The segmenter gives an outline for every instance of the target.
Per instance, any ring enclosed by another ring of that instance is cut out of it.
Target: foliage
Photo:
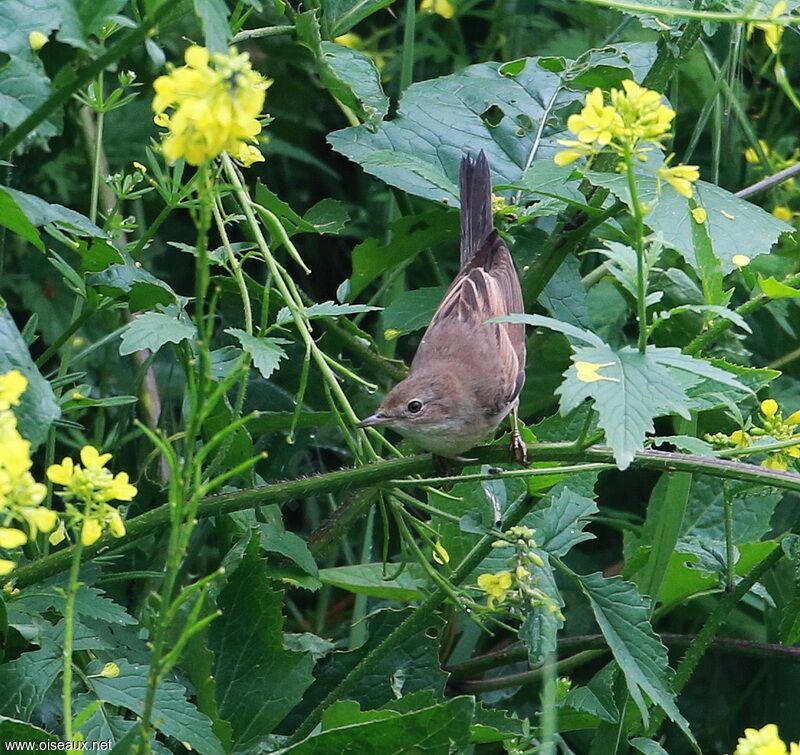
[[[791,705],[800,630],[800,552],[796,498],[800,486],[799,264],[796,240],[797,72],[785,66],[798,53],[796,4],[583,2],[562,7],[465,0],[327,0],[301,5],[284,0],[3,0],[0,17],[0,751],[13,741],[40,747],[108,743],[115,753],[564,752],[584,753],[795,752],[800,733]],[[356,426],[406,369],[456,269],[460,160],[482,149],[492,165],[495,221],[519,269],[527,313],[505,318],[528,325],[528,366],[518,409],[531,466],[510,464],[504,436],[442,465],[392,435]]]

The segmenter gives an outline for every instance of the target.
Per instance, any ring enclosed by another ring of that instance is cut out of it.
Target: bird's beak
[[[390,422],[391,418],[380,411],[364,419],[357,424],[357,428],[364,428],[384,425]]]

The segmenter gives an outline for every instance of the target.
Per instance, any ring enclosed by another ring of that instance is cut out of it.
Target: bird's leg
[[[523,440],[518,428],[518,405],[516,401],[510,413],[511,421],[511,438],[509,446],[509,453],[510,459],[524,466],[528,466],[527,446]]]

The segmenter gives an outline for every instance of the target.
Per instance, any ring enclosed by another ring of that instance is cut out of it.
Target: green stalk
[[[78,580],[82,556],[83,545],[78,534],[78,538],[73,548],[68,582],[66,592],[66,598],[64,618],[65,623],[64,644],[62,655],[63,664],[62,685],[62,702],[64,734],[64,741],[70,744],[73,740],[72,689],[72,663],[74,632],[75,604],[76,593],[80,585]]]
[[[639,326],[638,337],[638,346],[640,353],[645,354],[648,336],[646,299],[647,293],[647,273],[644,256],[644,212],[639,199],[638,190],[634,170],[632,153],[628,150],[625,157],[626,172],[631,201],[631,210],[634,222],[634,247],[637,258],[637,313]]]
[[[410,86],[413,81],[413,71],[415,48],[416,0],[406,0],[406,4],[404,16],[404,31],[403,35],[401,69],[400,80],[400,95]]]
[[[724,515],[726,554],[726,589],[730,592],[734,586],[735,551],[733,529],[733,498],[729,490],[727,483],[723,481],[723,493]]]

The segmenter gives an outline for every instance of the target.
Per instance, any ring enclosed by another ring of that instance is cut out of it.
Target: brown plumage
[[[423,448],[441,456],[457,456],[486,438],[510,411],[516,420],[518,397],[524,383],[526,354],[524,324],[486,323],[492,318],[524,311],[519,280],[508,248],[493,227],[491,204],[491,178],[487,159],[482,151],[474,161],[468,155],[462,159],[460,174],[461,208],[461,269],[447,291],[424,335],[411,365],[409,375],[387,394],[376,413],[362,421],[359,426],[387,425],[410,438]],[[517,458],[523,460],[523,447],[515,431],[513,443]]]

